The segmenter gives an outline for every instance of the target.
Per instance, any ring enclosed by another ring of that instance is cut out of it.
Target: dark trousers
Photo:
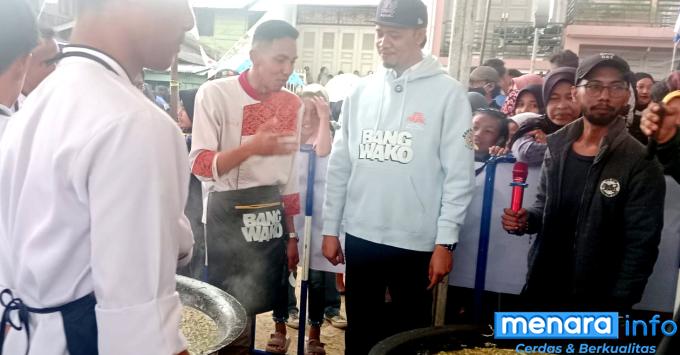
[[[337,290],[336,285],[336,274],[334,273],[315,270],[310,270],[309,290],[309,316],[310,322],[314,325],[321,325],[323,321],[323,316],[326,315],[330,317],[336,316],[340,314],[341,300],[340,294]]]
[[[190,178],[189,191],[188,199],[185,208],[185,214],[189,220],[194,238],[193,256],[189,264],[183,267],[178,268],[177,273],[181,275],[193,278],[199,280],[206,281],[205,268],[205,244],[204,225],[202,222],[203,206],[201,182],[192,174]]]
[[[375,344],[387,337],[403,331],[431,326],[432,320],[432,292],[427,290],[429,265],[432,253],[408,250],[374,243],[346,234],[346,306],[348,326],[345,339],[347,355],[366,355]],[[390,293],[392,301],[387,311],[385,301],[386,289]]]
[[[336,274],[330,272],[315,270],[309,270],[308,291],[308,316],[310,324],[314,326],[319,326],[323,323],[324,315],[331,317],[336,316],[340,314],[341,298],[336,286]],[[297,305],[297,299],[294,287],[289,284],[288,295],[288,311],[299,311]]]

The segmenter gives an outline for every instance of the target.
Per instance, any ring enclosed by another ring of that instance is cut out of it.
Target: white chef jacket
[[[193,242],[188,220],[183,213],[188,194],[189,168],[185,140],[176,124],[136,89],[121,66],[113,59],[97,51],[77,49],[97,56],[110,65],[113,71],[92,60],[78,57],[64,58],[58,67],[29,98],[8,125],[0,146],[0,287],[7,287],[29,307],[38,308],[60,306],[94,292],[97,300],[96,312],[99,355],[142,354],[172,355],[184,350],[186,343],[180,332],[181,305],[175,289],[175,273],[179,255],[189,259]],[[31,334],[30,355],[67,355],[61,313],[30,314]],[[2,355],[24,354],[26,334],[11,329]]]
[[[23,106],[23,102],[26,100],[27,96],[22,93],[20,93],[16,101],[12,107],[10,108],[10,112],[13,113],[15,113]]]
[[[5,127],[9,120],[12,114],[11,110],[5,106],[1,104],[0,105],[0,139],[1,141],[2,137]]]
[[[0,104],[0,116],[11,116],[12,114],[13,113],[11,109],[2,104]]]

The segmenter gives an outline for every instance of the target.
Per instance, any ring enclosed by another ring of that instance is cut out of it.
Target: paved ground
[[[327,345],[325,347],[327,355],[344,355],[344,351],[345,347],[344,342],[344,331],[333,327],[327,322],[322,326],[321,341]],[[257,349],[264,350],[266,342],[273,330],[273,322],[271,318],[271,313],[262,314],[257,317],[256,334],[256,345]],[[299,330],[288,327],[288,335],[291,339],[291,344],[288,351],[288,354],[297,354],[297,335]]]
[[[344,342],[345,336],[345,332],[332,326],[329,322],[325,322],[321,331],[321,341],[326,344],[325,347],[327,355],[344,355],[345,346]],[[261,314],[257,316],[256,327],[256,349],[265,350],[266,343],[273,331],[273,324],[271,311],[270,313]],[[293,328],[287,327],[288,336],[292,339],[288,350],[288,354],[297,354],[297,348],[298,330]],[[341,314],[345,316],[345,303],[344,296],[342,296]],[[299,301],[300,285],[298,284],[296,288],[296,292]]]

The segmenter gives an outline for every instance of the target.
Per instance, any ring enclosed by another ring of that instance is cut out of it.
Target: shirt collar
[[[247,77],[249,70],[246,70],[240,74],[238,79],[241,86],[244,91],[253,99],[258,101],[262,101],[262,97],[261,96],[253,86],[249,82]]]
[[[78,52],[86,53],[94,56],[100,59],[109,65],[118,76],[125,78],[131,83],[133,82],[130,77],[123,67],[116,59],[98,49],[91,47],[80,45],[66,45],[62,50],[63,53]],[[69,60],[74,57],[69,57],[62,60]]]
[[[6,116],[8,117],[12,115],[12,111],[7,107],[2,104],[0,104],[0,116]]]
[[[18,110],[22,107],[25,100],[26,100],[27,96],[22,93],[21,93],[17,99],[17,100],[13,106],[11,107],[11,111],[14,113],[18,112]]]

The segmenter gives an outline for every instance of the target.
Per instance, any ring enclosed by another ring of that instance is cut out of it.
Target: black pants
[[[202,223],[203,207],[202,189],[201,182],[192,174],[190,178],[189,191],[188,199],[185,208],[185,214],[190,223],[194,239],[193,256],[189,264],[183,267],[178,268],[178,274],[200,280],[205,281],[205,245],[204,224]]]
[[[375,344],[387,337],[403,331],[431,326],[432,320],[432,292],[426,289],[429,283],[428,272],[432,252],[418,252],[374,243],[346,234],[346,304],[348,327],[346,331],[346,355],[366,355]],[[388,310],[385,303],[385,293],[388,288],[392,301]]]
[[[336,286],[336,273],[316,270],[309,270],[308,291],[308,317],[310,325],[315,326],[322,326],[325,316],[331,317],[340,315],[341,302],[341,298]],[[288,304],[284,314],[289,315],[291,311],[299,312],[295,290],[293,286],[289,284],[288,293]],[[274,309],[274,321],[279,321],[281,312]]]

